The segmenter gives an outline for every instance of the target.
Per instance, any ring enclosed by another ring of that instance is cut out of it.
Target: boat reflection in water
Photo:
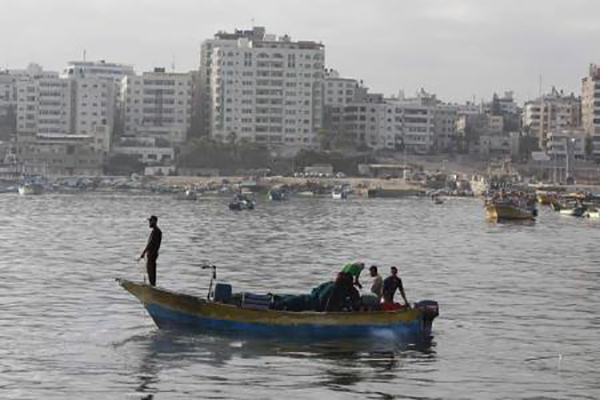
[[[305,384],[301,379],[299,384],[294,381],[299,376],[306,376],[314,367],[319,369],[319,377],[310,384],[316,393],[322,392],[323,388],[338,390],[345,387],[353,387],[362,382],[377,382],[384,385],[377,391],[392,398],[394,385],[398,378],[395,372],[404,368],[409,364],[427,368],[437,361],[436,343],[431,340],[415,343],[396,342],[373,340],[341,340],[333,342],[295,342],[267,339],[249,339],[243,340],[222,335],[216,335],[156,330],[144,335],[135,335],[115,345],[120,351],[129,354],[129,363],[138,365],[131,389],[139,398],[150,399],[159,394],[165,375],[164,371],[176,359],[179,371],[187,371],[190,367],[197,371],[198,383],[204,385],[205,397],[215,397],[209,394],[223,394],[221,385],[226,385],[239,379],[236,368],[244,368],[247,363],[264,366],[257,369],[253,376],[255,383],[265,379],[272,383],[274,378],[270,373],[277,370],[275,381],[279,380],[287,386]],[[214,378],[215,371],[223,371],[226,367],[229,373]],[[167,373],[168,381],[173,382],[178,378]],[[257,392],[254,397],[263,398],[265,393]],[[374,378],[372,371],[380,372]],[[245,360],[241,366],[237,360]],[[267,368],[262,360],[268,360]],[[137,362],[131,359],[137,356]]]

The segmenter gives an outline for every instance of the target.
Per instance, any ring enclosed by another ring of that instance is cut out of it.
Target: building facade
[[[19,76],[16,82],[16,103],[17,133],[64,134],[74,133],[73,126],[73,86],[70,80],[59,78],[58,73],[45,73],[37,75]]]
[[[279,36],[268,34],[264,28],[256,27],[248,31],[237,30],[233,33],[218,32],[213,39],[205,40],[201,47],[201,62],[199,75],[200,117],[201,125],[208,136],[220,141],[232,141],[243,139],[265,144],[304,147],[313,147],[317,145],[317,135],[323,124],[323,93],[325,50],[322,44],[310,41],[294,41],[287,35]]]
[[[169,146],[160,146],[155,138],[148,137],[144,138],[130,138],[122,139],[116,147],[115,145],[114,152],[117,154],[124,154],[136,157],[140,162],[146,165],[169,165],[173,163],[175,155],[174,148]]]
[[[76,114],[74,120],[74,131],[79,135],[89,135],[94,137],[94,147],[106,154],[110,151],[112,134],[114,126],[116,109],[115,102],[116,96],[115,91],[116,85],[111,81],[103,78],[93,77],[79,77],[68,79],[72,81],[74,97],[74,110]]]
[[[88,135],[62,134],[33,134],[25,133],[18,136],[18,159],[27,169],[28,173],[49,176],[97,176],[103,174],[104,154],[93,149],[93,137]]]
[[[108,63],[103,60],[98,61],[74,61],[68,62],[66,67],[60,77],[69,78],[97,78],[112,82],[119,87],[124,77],[136,75],[133,66],[124,64],[114,63]]]
[[[586,158],[586,134],[580,129],[564,129],[562,130],[549,132],[547,139],[547,155],[553,160],[565,160],[568,156],[572,156],[575,160],[582,160]]]
[[[595,64],[591,64],[589,68],[589,75],[582,80],[581,117],[583,131],[592,138],[592,156],[596,161],[600,161],[600,67]]]
[[[336,105],[328,107],[327,129],[335,135],[342,135],[353,141],[356,146],[369,148],[375,150],[388,149],[405,151],[417,154],[425,154],[431,152],[434,147],[434,126],[435,104],[429,97],[422,93],[413,98],[396,97],[385,98],[380,94],[368,94],[358,101],[344,105]]]
[[[127,76],[123,80],[121,97],[124,111],[124,132],[125,136],[150,137],[164,140],[172,144],[181,144],[186,141],[191,124],[192,102],[192,73],[182,73],[166,72],[164,68],[156,68],[151,72],[145,72],[140,76]]]
[[[344,106],[353,103],[363,102],[367,94],[367,90],[362,83],[355,79],[342,77],[337,70],[327,69],[324,76],[324,90],[323,88],[324,104],[325,107],[338,106]]]
[[[549,132],[553,132],[568,129],[577,129],[581,124],[581,100],[573,94],[566,95],[552,87],[552,91],[547,95],[535,100],[526,102],[524,106],[523,115],[523,129],[531,136],[538,136],[540,148],[546,149]]]

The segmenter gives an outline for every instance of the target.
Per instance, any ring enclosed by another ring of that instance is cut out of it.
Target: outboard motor
[[[414,304],[414,309],[419,309],[423,311],[427,320],[431,321],[436,318],[439,314],[439,309],[438,302],[431,300],[423,300]]]

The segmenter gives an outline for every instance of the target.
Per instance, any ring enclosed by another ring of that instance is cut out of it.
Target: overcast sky
[[[270,0],[0,0],[0,66],[12,68],[23,68],[31,61],[42,64],[46,69],[61,70],[68,60],[81,60],[86,49],[88,60],[103,60],[133,64],[138,72],[161,66],[169,68],[174,63],[177,71],[196,69],[199,63],[199,44],[219,30],[265,26],[268,32],[291,35],[293,39],[322,41],[326,46],[326,66],[337,69],[345,76],[361,79],[375,92],[395,94],[402,88],[409,95],[422,87],[446,101],[462,101],[492,97],[492,93],[513,90],[519,102],[537,96],[542,75],[542,86],[547,90],[553,85],[566,91],[580,93],[581,80],[591,62],[600,62],[600,0]]]

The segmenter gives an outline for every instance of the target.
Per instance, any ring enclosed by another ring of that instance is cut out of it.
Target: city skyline
[[[460,102],[489,98],[492,94],[512,90],[520,103],[538,96],[541,75],[543,92],[553,86],[578,94],[589,64],[600,59],[593,39],[600,30],[594,20],[600,13],[600,5],[588,0],[531,2],[506,1],[502,2],[463,0],[450,2],[434,0],[412,4],[406,1],[372,4],[332,0],[324,2],[293,1],[283,4],[269,0],[251,3],[236,0],[195,3],[187,0],[163,3],[153,0],[144,2],[88,1],[83,4],[67,0],[44,2],[34,0],[10,1],[3,3],[3,14],[0,18],[0,59],[2,67],[23,68],[29,62],[38,62],[47,69],[60,70],[71,60],[81,60],[85,50],[88,60],[103,60],[133,64],[139,73],[160,66],[179,71],[198,69],[200,43],[219,30],[265,26],[270,33],[288,34],[297,40],[315,40],[327,46],[326,67],[338,69],[342,75],[362,80],[372,91],[392,95],[403,89],[409,96],[422,87],[447,101]]]

